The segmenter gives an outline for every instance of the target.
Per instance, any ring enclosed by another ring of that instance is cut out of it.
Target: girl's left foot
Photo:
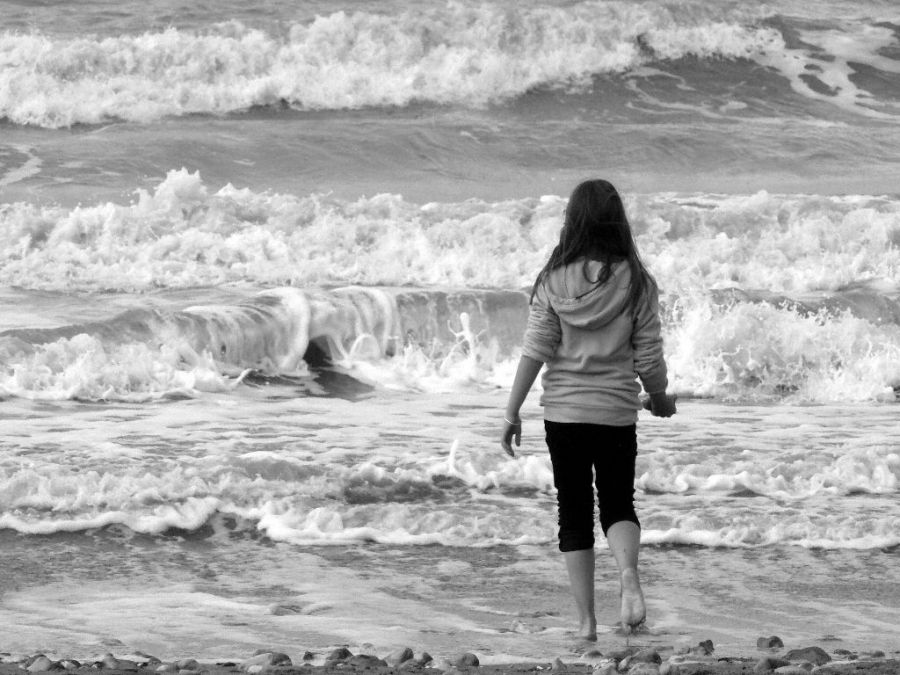
[[[580,625],[580,629],[578,635],[580,639],[587,641],[594,642],[597,640],[596,625],[596,620],[592,617],[588,617],[581,620]]]
[[[626,633],[632,632],[646,620],[646,608],[637,570],[632,567],[621,572],[621,597],[620,620]]]

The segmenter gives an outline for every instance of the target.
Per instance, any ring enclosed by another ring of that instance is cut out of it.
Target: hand
[[[670,417],[677,413],[676,405],[677,395],[670,395],[663,392],[652,394],[647,398],[643,400],[643,405],[644,409],[649,410],[653,416],[662,417]]]
[[[503,430],[500,443],[504,451],[511,457],[515,457],[515,453],[510,442],[514,439],[516,447],[519,447],[521,443],[521,420],[517,417],[513,417],[513,422],[509,422],[505,417],[503,424]]]

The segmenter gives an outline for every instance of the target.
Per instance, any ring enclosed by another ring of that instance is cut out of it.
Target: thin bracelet
[[[521,419],[517,422],[512,422],[509,420],[504,416],[504,421],[512,426],[521,426]]]

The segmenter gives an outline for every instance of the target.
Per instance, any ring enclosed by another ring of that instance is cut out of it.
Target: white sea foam
[[[40,34],[3,33],[0,37],[0,91],[0,115],[17,123],[53,127],[118,118],[141,121],[194,112],[220,113],[283,102],[305,109],[357,108],[367,106],[403,106],[415,101],[481,105],[518,96],[538,86],[583,86],[593,74],[625,71],[651,58],[644,50],[650,48],[667,60],[689,55],[701,57],[744,57],[780,47],[781,37],[775,29],[741,24],[741,17],[718,16],[697,4],[676,8],[590,1],[564,7],[504,7],[496,4],[451,2],[442,8],[407,10],[396,15],[371,12],[336,12],[304,24],[293,24],[278,35],[229,21],[199,32],[172,28],[158,33],[70,39]]]
[[[213,193],[196,172],[172,171],[151,193],[140,189],[131,205],[104,203],[68,209],[19,203],[0,205],[0,284],[44,290],[143,290],[243,282],[265,285],[438,285],[462,288],[528,288],[557,238],[566,199],[556,196],[489,202],[478,200],[420,205],[388,193],[349,202],[324,195],[297,196],[237,189],[228,185]],[[632,195],[626,204],[641,251],[664,292],[677,293],[732,287],[794,294],[818,290],[833,291],[857,282],[886,282],[895,290],[900,284],[900,201],[889,197],[758,194],[749,195]]]

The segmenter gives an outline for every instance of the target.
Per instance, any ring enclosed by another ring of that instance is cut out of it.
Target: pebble
[[[639,651],[639,648],[635,647],[626,647],[621,649],[610,651],[607,655],[608,657],[613,659],[618,662],[622,661],[625,658]]]
[[[713,641],[708,639],[703,641],[702,641],[695,647],[691,648],[691,653],[694,653],[702,655],[710,655],[715,651]]]
[[[349,657],[346,661],[347,664],[358,670],[366,670],[381,667],[387,667],[388,665],[386,661],[376,656],[367,654],[360,654]]]
[[[45,672],[61,668],[61,666],[44,655],[40,654],[35,658],[26,666],[26,670],[33,673],[40,672]]]
[[[563,673],[567,671],[567,667],[565,663],[561,659],[557,657],[552,663],[551,668],[551,672]]]
[[[410,660],[414,659],[414,653],[412,649],[408,647],[404,647],[394,651],[387,655],[384,659],[387,664],[391,666],[398,666]]]
[[[637,652],[631,656],[631,663],[639,663],[660,664],[662,661],[661,657],[655,649],[649,648]]]
[[[196,660],[191,658],[175,661],[173,665],[179,670],[199,670],[200,666]]]
[[[782,658],[776,657],[764,657],[757,662],[754,667],[754,672],[759,673],[767,673],[781,667],[790,665],[790,662]]]
[[[594,675],[617,675],[616,666],[614,663],[607,663],[594,670]]]
[[[784,644],[780,637],[774,635],[769,637],[761,637],[757,639],[757,648],[761,650],[770,649],[780,649],[784,647]]]
[[[420,655],[416,660],[420,664],[424,666],[434,660],[432,656],[428,652],[424,651]]]
[[[304,661],[310,661],[315,659],[315,654],[309,650],[305,651],[302,657],[303,662]]]
[[[473,653],[467,652],[456,658],[453,664],[456,668],[478,667],[480,664],[479,658]]]
[[[790,650],[783,657],[790,661],[808,661],[816,665],[821,665],[832,660],[830,656],[822,649],[816,646],[806,648]]]
[[[345,647],[340,647],[335,649],[330,653],[326,659],[326,661],[341,661],[345,660],[353,655],[351,651]]]
[[[660,670],[658,665],[654,663],[640,662],[631,666],[628,670],[628,675],[659,675]]]
[[[779,675],[809,675],[810,671],[800,666],[796,665],[789,665],[787,666],[783,666],[776,669],[773,672]]]
[[[76,669],[81,667],[81,663],[76,660],[72,659],[65,659],[59,662],[60,665],[67,670],[71,670]]]
[[[176,672],[178,669],[176,665],[172,663],[164,664],[157,667],[155,670],[162,673],[169,672]]]

